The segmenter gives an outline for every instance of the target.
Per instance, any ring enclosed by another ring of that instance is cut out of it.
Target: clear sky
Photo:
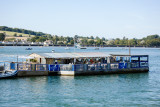
[[[124,36],[128,38],[141,38],[147,36],[147,35],[158,34],[160,35],[160,0],[0,0],[0,26],[6,26],[11,27],[22,28],[35,31],[40,31],[42,32],[60,36],[72,36],[76,35],[85,36],[92,36],[96,37],[96,36],[108,38],[123,38]]]

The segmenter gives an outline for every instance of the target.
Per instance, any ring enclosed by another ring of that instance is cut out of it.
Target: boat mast
[[[17,65],[18,63],[18,54],[17,56]]]
[[[129,45],[129,55],[131,55],[131,50]]]
[[[131,51],[130,44],[130,40],[129,42],[129,55],[131,55]]]
[[[18,69],[18,53],[17,55],[17,71]]]
[[[75,51],[75,36],[74,38],[74,53]]]
[[[75,52],[75,35],[74,37],[74,54]],[[75,57],[73,63],[75,64]]]

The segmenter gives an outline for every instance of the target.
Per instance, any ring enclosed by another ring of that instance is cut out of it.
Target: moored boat
[[[0,79],[5,78],[11,78],[17,76],[18,72],[17,67],[17,65],[18,67],[17,62],[13,62],[3,61],[4,62],[0,62]]]
[[[96,46],[95,50],[99,50],[98,46],[97,48]]]
[[[52,52],[55,52],[54,48],[53,50],[52,48]]]
[[[77,44],[76,43],[75,48],[83,49],[87,49],[87,47],[83,47],[79,44]]]
[[[71,48],[67,47],[66,46],[65,50],[69,50]]]
[[[32,48],[27,48],[24,50],[32,50]]]
[[[85,47],[80,47],[80,49],[88,49]]]
[[[19,71],[15,70],[13,71],[4,71],[0,73],[0,79],[5,78],[11,78],[16,76],[18,72]]]

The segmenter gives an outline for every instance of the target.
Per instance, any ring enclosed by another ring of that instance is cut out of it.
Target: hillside
[[[21,34],[22,33],[23,34],[27,34],[24,36],[28,35],[32,35],[39,36],[48,35],[45,33],[41,32],[37,32],[30,30],[23,29],[19,28],[13,28],[5,26],[0,26],[0,31],[5,31],[9,34],[12,35],[14,34],[9,32],[12,32]]]
[[[0,31],[0,33],[4,33],[6,35],[5,40],[15,40],[13,39],[18,40],[28,40],[26,39],[34,37],[37,35],[32,35],[21,33],[14,32],[8,31]]]
[[[21,37],[19,36],[26,37],[33,37],[37,35],[32,35],[21,33],[14,32],[10,31],[0,31],[0,33],[5,33],[7,37],[14,37],[15,33],[17,36],[17,37]]]
[[[123,39],[118,38],[110,40],[109,40],[106,38],[102,37],[102,38],[91,36],[85,37],[76,35],[73,37],[66,36],[68,37],[53,35],[52,35],[45,33],[41,32],[37,32],[29,30],[16,28],[12,28],[4,26],[0,26],[0,33],[5,33],[6,37],[5,36],[5,41],[14,41],[12,40],[20,41],[24,40],[30,42],[43,42],[47,40],[49,40],[55,45],[73,45],[75,39],[75,42],[81,44],[79,45],[88,46],[100,46],[104,45],[115,46],[139,46],[156,47],[160,47],[160,36],[156,34],[152,35],[149,35],[141,39],[135,39],[137,38],[129,39],[124,36]]]
[[[37,32],[30,30],[18,28],[14,28],[5,26],[0,26],[0,33],[4,33],[6,35],[5,39],[6,41],[21,40],[26,40],[24,41],[28,40],[27,41],[34,37],[36,37],[37,40],[40,36],[42,38],[43,35],[44,37],[47,36],[52,36],[49,34],[41,32]]]

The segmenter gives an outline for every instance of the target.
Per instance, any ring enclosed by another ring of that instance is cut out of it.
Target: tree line
[[[9,31],[21,33],[33,35],[36,35],[33,37],[29,37],[27,41],[34,42],[43,42],[47,40],[53,41],[52,42],[53,44],[58,45],[74,45],[72,44],[77,43],[81,45],[90,46],[102,46],[106,45],[113,46],[137,46],[154,47],[160,47],[160,36],[156,34],[154,35],[150,35],[145,37],[141,39],[133,38],[134,39],[129,39],[125,37],[124,36],[121,40],[120,38],[111,39],[103,38],[105,37],[99,38],[97,35],[96,37],[92,36],[87,37],[76,35],[73,37],[66,36],[68,37],[54,35],[48,34],[41,32],[36,32],[29,30],[22,29],[16,28],[12,28],[4,26],[0,26],[0,30],[3,31]],[[0,41],[3,41],[5,39],[5,35],[1,33],[0,36]]]
[[[0,26],[0,30],[3,31],[9,31],[13,32],[22,33],[26,34],[39,36],[46,35],[46,33],[41,32],[37,32],[30,30],[23,29],[17,28],[13,28],[5,26]]]

